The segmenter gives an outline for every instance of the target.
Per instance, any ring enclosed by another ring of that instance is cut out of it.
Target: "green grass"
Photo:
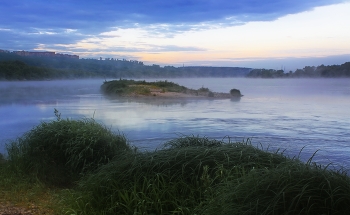
[[[204,211],[208,214],[340,214],[347,214],[349,209],[350,195],[350,182],[349,177],[344,174],[338,172],[330,171],[323,167],[313,164],[305,164],[298,162],[288,162],[287,164],[271,169],[255,169],[244,176],[238,179],[222,185],[218,189],[218,193],[206,207]]]
[[[347,214],[350,209],[350,179],[344,172],[331,170],[311,162],[304,163],[294,158],[290,159],[279,152],[272,153],[251,145],[249,140],[241,142],[231,142],[230,139],[216,140],[207,137],[191,136],[183,136],[165,143],[163,147],[154,151],[138,151],[129,146],[125,137],[119,134],[114,134],[104,126],[91,119],[74,120],[62,119],[56,110],[56,120],[49,122],[42,122],[18,139],[8,144],[8,158],[0,158],[0,185],[1,189],[0,202],[9,201],[21,205],[34,202],[54,214],[194,214],[219,214]]]
[[[68,186],[78,180],[83,175],[90,171],[94,171],[102,165],[107,163],[112,159],[124,151],[131,152],[132,150],[124,136],[119,134],[113,134],[109,129],[92,119],[83,119],[79,120],[61,119],[59,113],[55,112],[58,119],[50,122],[42,122],[18,139],[7,144],[8,159],[13,169],[17,169],[20,172],[26,173],[38,178],[42,181],[58,186]]]
[[[134,94],[135,95],[152,95],[151,90],[157,90],[161,92],[172,92],[192,94],[199,95],[206,95],[210,97],[214,97],[214,93],[207,88],[202,87],[197,90],[191,89],[172,82],[166,81],[168,80],[162,81],[149,82],[143,81],[139,81],[123,79],[119,79],[121,80],[106,81],[101,85],[101,89],[104,94],[112,96],[115,95],[122,96],[126,96]]]
[[[0,210],[1,206],[10,205],[21,208],[27,210],[33,210],[37,212],[36,214],[59,214],[58,211],[63,207],[60,203],[56,197],[57,196],[56,189],[51,188],[42,183],[38,180],[32,178],[22,174],[11,168],[8,162],[0,163]]]
[[[193,146],[186,146],[176,147],[173,140],[171,143],[172,147],[152,152],[147,152],[137,153],[133,156],[127,156],[123,158],[117,159],[104,166],[96,173],[80,181],[80,190],[90,190],[90,196],[80,204],[86,204],[87,201],[92,208],[97,208],[107,214],[130,214],[132,210],[135,214],[162,214],[161,211],[173,214],[191,214],[195,212],[196,208],[212,194],[211,187],[228,180],[232,180],[240,177],[253,168],[274,168],[281,163],[285,162],[286,158],[277,154],[273,154],[259,150],[245,143],[225,143],[218,145],[216,140],[211,142],[206,138],[207,145],[199,145],[198,142],[204,142],[200,137],[194,138],[189,138],[195,142]],[[183,138],[179,140],[183,142]]]

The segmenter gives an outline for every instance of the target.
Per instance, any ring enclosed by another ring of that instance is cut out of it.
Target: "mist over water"
[[[257,79],[235,78],[192,78],[188,79],[167,79],[193,89],[205,87],[218,92],[228,92],[233,88],[240,89],[244,97],[239,101],[233,101],[229,99],[217,100],[140,100],[126,99],[108,100],[100,93],[99,88],[104,80],[47,81],[37,82],[0,82],[0,152],[5,152],[5,143],[18,137],[43,121],[55,120],[54,107],[61,112],[63,118],[70,118],[77,119],[85,117],[93,117],[114,131],[124,133],[133,145],[146,150],[153,150],[168,140],[184,135],[199,135],[218,139],[229,138],[233,141],[241,141],[251,137],[253,145],[258,145],[273,151],[280,149],[290,156],[297,156],[302,148],[301,159],[305,161],[310,158],[315,151],[319,150],[313,160],[325,164],[332,163],[350,168],[350,115],[349,111],[350,103],[350,79]],[[157,79],[145,79],[151,81]]]

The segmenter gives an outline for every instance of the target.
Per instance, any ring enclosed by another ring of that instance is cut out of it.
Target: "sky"
[[[57,53],[76,54],[83,58],[112,58],[143,61],[147,65],[157,64],[163,66],[167,65],[178,66],[225,66],[293,70],[309,66],[342,64],[350,61],[350,0],[182,0],[102,0],[98,1],[84,0],[26,0],[6,1],[0,0],[0,49],[12,51],[53,51]]]

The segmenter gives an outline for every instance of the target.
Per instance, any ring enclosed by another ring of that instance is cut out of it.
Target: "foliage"
[[[240,90],[236,89],[231,89],[230,92],[231,95],[237,97],[243,96],[242,95],[241,93]]]
[[[163,81],[149,82],[143,81],[139,81],[123,79],[118,79],[120,80],[106,81],[101,86],[101,90],[105,95],[114,96],[114,95],[121,96],[125,96],[152,95],[152,91],[163,92],[161,93],[168,92],[173,92],[187,94],[195,96],[200,96],[228,98],[231,96],[226,93],[216,93],[216,95],[207,88],[202,87],[197,90],[187,88],[178,84],[172,82],[168,82],[167,80]]]
[[[208,97],[214,97],[214,93],[213,92],[209,92],[208,95]]]
[[[174,92],[183,92],[189,89],[185,87],[180,85],[173,82],[170,82],[166,80],[164,81],[148,82],[147,81],[147,85],[154,86],[164,89],[165,91]]]
[[[27,73],[21,73],[17,71],[9,71],[5,73],[16,73],[10,77],[13,79],[6,78],[4,74],[5,68],[0,66],[0,79],[11,80],[32,80],[36,79],[40,80],[44,79],[75,78],[106,77],[116,78],[125,77],[130,78],[161,77],[170,77],[168,78],[180,77],[244,77],[250,70],[249,68],[231,67],[179,67],[179,68],[171,66],[160,67],[159,65],[144,65],[143,62],[132,60],[107,58],[103,60],[91,59],[76,59],[53,57],[39,57],[21,56],[11,53],[0,53],[0,62],[19,61],[37,70],[42,69],[49,71],[47,76],[30,77],[31,78],[25,77]],[[35,74],[39,72],[34,71]]]
[[[199,205],[213,194],[215,185],[225,181],[240,177],[245,174],[253,168],[273,168],[287,160],[283,156],[262,151],[243,143],[221,143],[204,138],[182,137],[177,144],[175,139],[170,143],[171,147],[151,152],[138,153],[132,156],[121,157],[102,167],[98,172],[83,179],[80,183],[80,190],[89,190],[90,194],[83,199],[79,205],[88,203],[90,211],[102,211],[106,214],[187,214],[192,214]],[[188,141],[184,146],[183,141]]]
[[[18,139],[7,144],[8,155],[8,159],[13,168],[21,172],[32,175],[47,183],[60,186],[70,185],[84,174],[95,170],[102,165],[107,163],[113,158],[124,152],[131,152],[131,149],[127,143],[126,138],[122,135],[115,135],[110,130],[91,119],[72,120],[68,119],[61,119],[59,113],[56,111],[57,120],[49,122],[42,122],[31,130]]]
[[[0,164],[5,162],[6,160],[5,161],[5,157],[1,152],[0,155]]]
[[[206,147],[213,147],[222,146],[225,142],[214,139],[210,139],[206,137],[192,136],[183,136],[176,139],[172,140],[169,141],[164,144],[164,148],[168,148],[172,149],[176,148],[191,147],[189,146],[195,147],[193,146]]]
[[[59,214],[54,211],[58,211],[60,207],[64,207],[54,198],[55,191],[46,186],[39,181],[24,176],[20,174],[14,169],[12,169],[8,162],[0,163],[0,214]]]
[[[350,194],[350,181],[349,177],[342,173],[328,170],[324,167],[309,163],[305,164],[298,162],[290,162],[276,168],[270,169],[255,169],[247,174],[238,179],[222,185],[218,191],[219,194],[204,208],[205,214],[245,214],[249,215],[262,214],[342,214],[347,214],[349,210]]]
[[[16,60],[14,61],[6,61],[0,62],[0,80],[39,80],[54,79],[73,78],[92,77],[96,77],[96,75],[92,73],[74,70],[70,70],[70,71],[59,69],[43,67],[33,66],[27,64],[21,61]]]
[[[108,77],[115,78],[125,77],[130,78],[164,78],[187,77],[246,77],[275,78],[300,77],[350,77],[350,61],[340,65],[332,65],[306,66],[302,69],[286,72],[282,69],[278,70],[272,69],[257,69],[234,67],[179,67],[167,66],[161,67],[158,65],[144,65],[143,62],[132,60],[108,58],[104,60],[90,59],[75,59],[63,58],[41,57],[27,57],[21,56],[11,53],[0,53],[0,80],[36,80],[74,78]]]
[[[296,159],[291,159],[278,152],[272,153],[253,146],[250,141],[236,142],[212,139],[196,136],[183,136],[165,143],[163,147],[154,151],[133,151],[124,136],[112,134],[110,130],[90,119],[74,120],[62,119],[59,112],[55,110],[56,120],[42,123],[16,140],[7,145],[8,159],[0,163],[0,195],[5,199],[21,203],[27,201],[48,206],[49,214],[130,214],[201,214],[205,215],[220,214],[347,214],[350,208],[350,178],[343,172],[337,172],[311,162],[312,158],[305,164]],[[72,185],[67,189],[60,189],[55,193],[45,184],[52,185]]]
[[[4,62],[0,62],[0,71],[1,71],[0,75],[0,79],[10,80],[14,80],[19,79],[19,80],[24,79],[28,80],[31,79],[39,79],[43,78],[48,77],[49,70],[48,69],[33,67],[34,66],[29,66],[24,63],[20,61],[6,61]]]
[[[151,94],[151,90],[155,90],[156,89],[161,90],[161,92],[185,92],[190,89],[188,89],[185,87],[172,82],[164,81],[149,82],[143,81],[139,81],[123,79],[119,79],[121,80],[105,81],[101,87],[102,92],[108,95],[128,95],[133,93],[139,95],[149,95]]]
[[[350,77],[350,62],[346,62],[346,63],[339,65],[328,65],[330,66],[321,65],[316,67],[314,66],[306,66],[302,69],[298,69],[294,72],[290,71],[291,72],[285,74],[283,70],[265,69],[254,69],[250,71],[247,75],[247,77],[273,78],[281,78],[292,77],[296,78],[303,77],[322,77],[326,78],[331,77]]]
[[[202,86],[202,87],[197,90],[200,92],[210,92],[209,88],[206,88]]]

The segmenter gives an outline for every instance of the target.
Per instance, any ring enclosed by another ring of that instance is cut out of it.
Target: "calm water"
[[[229,137],[233,141],[241,141],[251,137],[253,145],[260,145],[273,151],[280,148],[290,156],[297,156],[302,148],[301,157],[305,162],[314,152],[319,150],[313,160],[325,164],[332,163],[336,166],[340,165],[350,168],[350,79],[256,79],[234,78],[199,78],[195,79],[167,79],[188,87],[197,89],[203,86],[217,92],[228,92],[233,88],[239,88],[244,96],[240,101],[222,100],[189,100],[185,101],[175,100],[140,101],[126,100],[108,100],[100,94],[99,87],[104,80],[56,81],[32,82],[0,82],[0,152],[4,152],[6,142],[21,135],[42,121],[54,120],[54,107],[61,112],[63,118],[74,118],[93,117],[98,121],[103,123],[114,131],[124,133],[132,144],[142,149],[153,150],[168,140],[184,135],[197,135],[220,139]]]

